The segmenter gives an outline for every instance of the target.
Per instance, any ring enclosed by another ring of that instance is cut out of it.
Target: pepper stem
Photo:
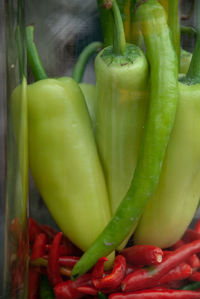
[[[195,48],[193,54],[192,60],[187,74],[186,77],[189,79],[196,79],[200,80],[200,42],[200,1],[198,0],[196,0],[195,3],[196,21],[196,26],[197,36]]]
[[[82,80],[86,66],[89,60],[95,52],[96,52],[103,47],[103,44],[100,42],[96,41],[91,43],[83,49],[83,50],[79,56],[77,61],[74,67],[72,74],[72,78],[78,83],[82,82]]]
[[[31,25],[26,27],[26,38],[27,52],[27,56],[29,64],[34,76],[36,81],[44,79],[47,79],[48,77],[41,62],[37,49],[34,42],[34,26]]]
[[[112,3],[112,11],[114,22],[114,33],[113,46],[113,50],[116,55],[124,55],[126,50],[126,42],[124,30],[123,24],[120,11],[118,6],[116,2],[116,0],[113,0]]]

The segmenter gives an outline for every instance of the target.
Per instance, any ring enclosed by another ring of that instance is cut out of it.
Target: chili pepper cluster
[[[180,240],[171,247],[165,250],[163,250],[155,246],[143,245],[134,245],[121,250],[116,256],[112,270],[104,270],[104,264],[108,259],[104,257],[100,258],[91,270],[74,281],[70,279],[71,272],[73,267],[80,258],[83,253],[65,237],[62,232],[57,232],[47,226],[40,225],[30,217],[29,224],[30,245],[31,249],[29,272],[29,299],[38,299],[48,298],[43,295],[49,293],[49,298],[64,299],[95,298],[103,298],[116,299],[127,298],[131,299],[156,298],[183,298],[187,299],[200,298],[200,221],[198,221],[194,229],[188,229]]]
[[[65,77],[53,79],[48,77],[41,63],[33,39],[33,26],[27,26],[27,41],[28,61],[37,82],[27,86],[29,150],[30,169],[36,185],[50,212],[62,232],[57,233],[48,226],[40,226],[32,218],[29,223],[31,248],[29,278],[29,299],[43,296],[42,285],[46,286],[50,283],[49,296],[61,299],[108,296],[109,299],[132,298],[199,298],[200,241],[199,222],[194,230],[187,229],[197,209],[200,195],[200,144],[198,139],[200,124],[200,34],[197,39],[195,50],[187,74],[180,77],[180,33],[178,23],[178,0],[158,0],[133,1],[134,10],[129,7],[129,20],[135,20],[134,25],[135,33],[134,44],[126,43],[126,32],[117,0],[107,1],[98,1],[101,20],[110,20],[113,31],[103,30],[105,48],[101,50],[95,59],[96,86],[79,85],[82,72],[80,65],[85,65],[85,57],[90,57],[92,52],[103,45],[97,42],[86,48],[80,56],[72,74],[72,78]],[[11,100],[14,113],[20,99],[19,89],[15,89]],[[134,246],[122,249],[134,231]],[[196,1],[197,18],[200,19],[200,1]],[[103,270],[106,262],[113,263],[112,270]],[[108,42],[106,36],[107,32],[112,39]],[[118,253],[114,259],[114,250]],[[195,283],[186,287],[191,281]],[[139,40],[142,36],[142,46]],[[200,27],[196,34],[200,33]]]

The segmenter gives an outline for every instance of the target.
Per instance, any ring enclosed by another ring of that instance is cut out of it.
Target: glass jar
[[[199,225],[200,170],[200,147],[198,140],[200,104],[200,91],[198,65],[198,55],[190,64],[195,45],[198,52],[198,31],[200,12],[198,1],[178,0],[117,1],[121,14],[121,19],[115,2],[113,11],[111,1],[99,1],[86,0],[62,1],[44,0],[26,1],[26,8],[22,0],[14,1],[0,1],[1,36],[5,43],[0,47],[3,64],[0,69],[4,88],[1,92],[1,159],[1,215],[2,219],[1,232],[4,241],[1,249],[2,277],[1,298],[39,298],[67,298],[101,298],[115,292],[136,291],[158,293],[170,292],[173,299],[178,297],[183,288],[193,291],[194,298],[198,298],[199,278],[198,270],[200,266],[198,244]],[[90,287],[72,291],[69,286],[75,286],[70,279],[71,271],[73,279],[87,272],[96,265],[96,277],[86,276],[85,280],[76,285]],[[144,278],[141,283],[136,273],[148,271],[155,268],[160,275],[154,278]],[[108,261],[96,263],[101,256],[108,256]],[[109,283],[100,278],[112,273]],[[123,39],[122,21],[127,44]],[[81,255],[81,261],[71,270]],[[105,275],[100,271],[105,263]],[[164,289],[152,290],[159,285]],[[176,253],[176,262],[171,261]],[[118,278],[115,269],[120,269]],[[103,46],[109,47],[105,52]]]

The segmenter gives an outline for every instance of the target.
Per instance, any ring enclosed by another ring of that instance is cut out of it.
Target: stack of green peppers
[[[135,243],[142,244],[151,244],[163,247],[168,247],[175,243],[182,235],[192,220],[198,205],[200,190],[199,184],[200,176],[200,144],[197,137],[200,126],[199,119],[200,110],[199,63],[200,59],[198,54],[199,44],[198,40],[189,71],[182,83],[178,83],[178,68],[180,69],[179,57],[182,59],[183,55],[180,56],[180,35],[178,17],[178,1],[161,1],[165,11],[156,0],[139,1],[135,16],[138,29],[143,34],[147,58],[150,64],[150,71],[149,104],[144,132],[141,138],[136,167],[133,178],[127,191],[109,224],[73,269],[72,278],[76,278],[90,268],[98,258],[109,253],[120,244],[128,234],[133,226],[137,226],[134,236]],[[100,111],[102,119],[109,113],[114,114],[110,119],[110,128],[117,114],[112,106],[107,103],[104,113]],[[108,158],[104,160],[104,156],[101,152],[101,146],[99,145],[101,158],[104,163],[104,170],[106,174],[115,166]],[[110,130],[110,142],[107,136],[105,147],[114,140],[115,127]],[[98,122],[99,117],[97,112],[97,143],[99,138],[98,131],[107,122]],[[98,109],[105,109],[100,105],[103,92],[97,88],[98,94]],[[103,76],[99,76],[97,68],[97,85],[103,82]],[[116,84],[113,89],[113,98],[109,97],[111,103],[115,97],[116,90]],[[196,6],[196,11],[200,13],[200,7]],[[113,189],[118,188],[119,180]],[[117,146],[121,147],[123,143],[121,138],[121,143]],[[96,58],[96,66],[100,64]],[[121,171],[118,166],[118,176]],[[122,133],[118,130],[118,137]],[[112,150],[118,149],[116,145]],[[167,16],[168,11],[171,16]],[[101,59],[105,59],[102,54]],[[112,83],[109,88],[112,89]],[[109,179],[108,184],[109,191]]]
[[[163,248],[171,246],[180,238],[190,223],[196,211],[200,194],[200,143],[197,138],[200,126],[200,69],[198,53],[200,46],[200,24],[197,24],[197,43],[189,69],[181,63],[183,57],[180,45],[180,28],[178,18],[178,0],[148,0],[144,1],[130,0],[98,0],[103,29],[105,47],[95,58],[96,85],[80,84],[83,73],[81,67],[102,44],[97,42],[89,46],[80,57],[75,67],[71,78],[48,79],[39,59],[33,40],[33,27],[28,27],[27,34],[28,60],[37,82],[28,86],[29,155],[30,167],[35,183],[54,219],[64,233],[80,248],[86,252],[72,270],[72,280],[90,269],[100,257],[110,254],[121,244],[125,245],[127,238],[134,231],[134,242],[140,244],[152,244]],[[13,112],[17,109],[20,99],[20,95],[17,88],[12,97]],[[178,82],[178,72],[185,73],[188,69],[187,76],[181,76],[182,82]],[[196,9],[200,23],[200,5],[198,0]],[[145,45],[145,54],[141,47],[141,35]],[[125,33],[129,34],[127,40],[136,44],[126,44]],[[121,13],[125,16],[127,11],[129,16],[124,17],[124,28]],[[133,25],[134,31],[130,32]]]

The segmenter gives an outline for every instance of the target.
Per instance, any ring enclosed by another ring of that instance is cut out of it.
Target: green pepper
[[[145,206],[156,188],[158,183],[167,146],[174,122],[178,97],[178,64],[177,57],[172,44],[169,30],[164,9],[156,0],[148,0],[138,7],[136,14],[139,23],[144,37],[147,54],[150,64],[151,69],[150,78],[150,102],[144,132],[141,143],[136,169],[128,191],[111,220],[104,230],[93,244],[84,254],[72,270],[72,279],[74,279],[87,271],[101,257],[106,255],[119,245],[129,233],[135,223],[136,224],[143,211]],[[113,10],[115,14],[117,9],[115,0],[113,3]],[[127,56],[120,58],[125,60]]]
[[[124,196],[125,196],[130,184],[135,168],[137,160],[139,144],[141,139],[147,107],[147,88],[148,66],[147,61],[142,51],[134,45],[127,44],[126,51],[123,56],[117,55],[113,52],[112,45],[102,50],[95,59],[95,65],[97,92],[97,118],[96,137],[99,151],[107,183],[112,212],[114,214]]]
[[[180,239],[192,220],[198,206],[200,194],[200,142],[199,142],[200,128],[200,37],[198,37],[190,67],[186,76],[181,78],[179,85],[179,102],[174,126],[167,150],[159,183],[143,214],[135,233],[134,240],[140,244],[151,244],[166,248],[170,246]],[[198,21],[200,24],[200,4],[198,0],[195,7],[198,14]]]
[[[51,214],[60,228],[72,241],[76,245],[83,250],[87,249],[106,225],[110,218],[110,211],[105,181],[95,142],[91,123],[87,107],[82,93],[77,83],[71,78],[66,77],[58,79],[46,79],[40,80],[28,86],[28,107],[29,129],[29,148],[30,166],[31,172],[37,187],[41,194]],[[29,55],[34,52],[33,43],[33,28],[29,27],[27,32],[31,35],[26,39],[30,42],[29,49]],[[32,65],[38,74],[37,69],[37,59]]]

